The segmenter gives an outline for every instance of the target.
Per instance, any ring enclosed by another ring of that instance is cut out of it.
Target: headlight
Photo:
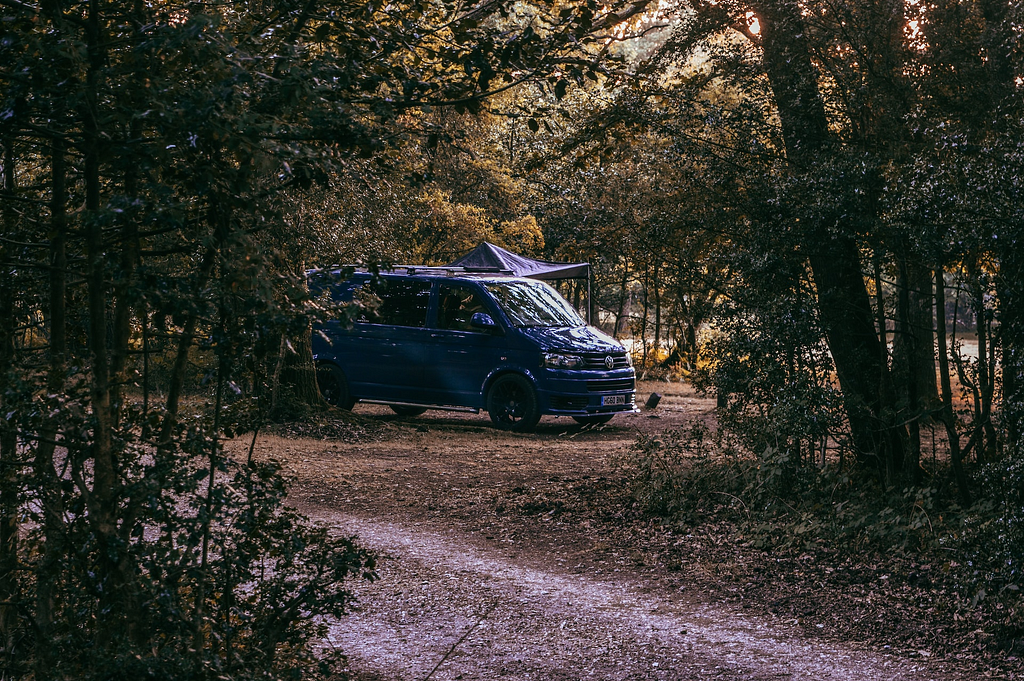
[[[584,362],[581,356],[556,353],[543,353],[542,358],[542,364],[545,368],[566,369],[582,368]]]

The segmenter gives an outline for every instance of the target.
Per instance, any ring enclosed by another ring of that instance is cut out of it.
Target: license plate
[[[615,405],[622,405],[626,404],[626,395],[609,395],[602,397],[602,406]]]

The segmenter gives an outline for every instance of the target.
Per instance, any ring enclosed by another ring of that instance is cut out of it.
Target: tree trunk
[[[647,341],[647,333],[649,321],[650,303],[649,297],[651,278],[649,269],[645,266],[642,287],[643,292],[642,309],[642,315],[639,327],[640,337],[642,348],[642,355],[641,364],[645,375],[647,370],[648,362],[649,345]]]
[[[188,364],[188,357],[195,337],[198,315],[194,310],[187,316],[180,335],[169,379],[165,404],[165,412],[157,443],[157,456],[165,456],[169,454],[177,426],[181,395]],[[216,262],[220,241],[218,240],[206,248],[198,270],[193,276],[193,284],[197,300],[207,284]]]
[[[17,448],[18,441],[15,425],[6,418],[0,418],[0,646],[9,651],[13,643],[17,618],[15,608],[17,584],[15,573],[18,563],[19,532],[18,511],[19,506]],[[14,339],[15,317],[13,281],[6,270],[0,281],[0,373],[12,368],[15,356]],[[12,198],[16,191],[14,140],[5,138],[3,148],[3,191],[9,198],[3,202],[2,220],[4,235],[14,235],[16,219]],[[8,256],[6,242],[0,241],[0,265],[7,269]],[[0,413],[6,413],[3,397],[0,393]]]
[[[309,414],[325,410],[327,405],[318,387],[311,343],[312,327],[308,323],[299,334],[290,337],[281,345],[280,368],[279,379],[276,383],[275,394],[272,398],[274,417],[286,419],[301,418]],[[304,264],[300,264],[300,273],[304,273],[305,269]],[[306,281],[302,274],[304,286]]]
[[[932,271],[903,257],[899,257],[899,294],[898,298],[900,328],[893,341],[894,372],[899,375],[899,397],[904,400],[912,411],[923,414],[936,408],[939,403],[936,379],[936,364],[932,285]]]
[[[136,287],[136,269],[138,264],[140,247],[139,241],[138,222],[129,214],[121,230],[121,252],[119,277],[114,285],[115,301],[111,369],[113,380],[112,390],[113,418],[115,424],[119,423],[123,402],[122,387],[127,381],[126,368],[130,344],[131,320],[135,307],[134,294]],[[138,191],[135,173],[130,171],[125,174],[124,184],[126,197],[134,197]],[[130,126],[130,140],[134,142],[139,136],[137,121],[133,120]]]
[[[892,408],[886,387],[891,381],[875,326],[870,300],[861,270],[860,254],[853,231],[844,225],[824,219],[809,228],[805,248],[817,292],[820,317],[840,382],[854,445],[862,462],[874,459],[889,481],[904,465],[904,429],[894,424],[891,416]],[[827,120],[798,7],[794,4],[767,2],[758,6],[765,69],[775,96],[788,158],[795,169],[812,169],[819,157],[830,158],[831,141]],[[836,199],[849,205],[861,198],[850,196]]]
[[[946,430],[952,468],[955,480],[964,507],[970,506],[972,500],[963,468],[959,435],[956,429],[955,417],[952,404],[952,396],[946,340],[945,313],[945,290],[942,270],[935,270],[935,281],[936,332],[939,340],[938,349],[942,402],[942,410],[943,422]]]
[[[915,324],[912,320],[913,310],[917,307],[911,303],[910,270],[905,259],[901,258],[899,270],[900,282],[898,300],[899,316],[899,332],[896,337],[901,340],[901,355],[904,359],[905,370],[902,395],[906,409],[902,414],[898,411],[899,419],[907,423],[909,435],[905,473],[910,480],[916,484],[920,479],[920,418],[925,409],[919,394],[919,384],[921,379],[916,360],[920,354],[919,349],[920,338]],[[934,387],[934,377],[932,383]]]
[[[88,453],[92,463],[91,490],[85,477],[79,481],[87,509],[90,528],[95,533],[102,557],[101,570],[97,576],[100,581],[100,610],[104,618],[97,623],[97,646],[102,649],[116,641],[119,634],[134,635],[132,614],[137,597],[133,576],[126,568],[127,553],[119,535],[119,502],[123,493],[119,465],[119,438],[114,437],[117,426],[117,409],[113,370],[116,357],[127,352],[127,348],[115,345],[121,340],[108,332],[108,313],[111,289],[105,270],[117,252],[106,240],[103,229],[101,156],[107,137],[100,129],[100,93],[107,56],[100,0],[90,0],[85,24],[86,46],[89,61],[86,73],[82,114],[85,205],[83,218],[85,238],[85,280],[90,368],[90,398],[92,437]],[[127,630],[119,630],[126,623]]]
[[[319,390],[312,351],[311,340],[312,327],[308,325],[307,330],[289,338],[281,347],[281,369],[277,389],[280,394],[274,397],[275,413],[273,418],[284,419],[302,418],[310,413],[324,410],[327,406]]]
[[[986,308],[987,276],[983,274],[977,262],[969,262],[967,269],[973,299],[972,304],[975,312],[978,346],[977,377],[976,376],[977,394],[975,409],[975,419],[977,432],[976,441],[976,458],[979,462],[990,461],[994,457],[997,439],[995,428],[992,422],[992,402],[995,386],[990,373],[989,356],[989,345],[991,341],[990,326],[990,316]]]
[[[654,289],[654,310],[655,314],[654,331],[654,335],[655,361],[660,355],[661,346],[662,326],[661,291],[659,261],[655,261],[652,282]]]
[[[37,678],[48,678],[53,665],[51,645],[57,593],[65,547],[64,500],[54,460],[58,432],[56,423],[48,422],[41,430],[35,452],[34,469],[42,507],[45,540],[42,559],[37,570],[35,623],[37,635],[35,660]],[[67,356],[66,307],[67,258],[66,253],[67,213],[65,142],[56,134],[51,143],[51,223],[49,285],[47,316],[50,339],[47,388],[53,395],[64,392]]]
[[[623,263],[624,271],[622,279],[618,308],[615,317],[615,324],[612,335],[617,341],[621,328],[621,321],[626,312],[628,296],[628,288],[629,272],[628,263]]]

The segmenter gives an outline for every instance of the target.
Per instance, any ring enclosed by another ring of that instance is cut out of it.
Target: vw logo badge
[[[609,355],[604,358],[604,364],[606,368],[610,370],[614,367],[614,358]]]

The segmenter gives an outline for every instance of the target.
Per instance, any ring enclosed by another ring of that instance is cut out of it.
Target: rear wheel
[[[492,422],[500,428],[517,432],[527,432],[533,430],[540,418],[539,404],[535,389],[529,380],[519,374],[506,374],[495,380],[488,394],[487,407]]]
[[[317,380],[319,388],[325,400],[331,405],[348,410],[353,407],[355,400],[350,393],[347,380],[340,368],[333,364],[322,363],[317,366]]]
[[[414,417],[422,414],[426,412],[428,408],[406,405],[388,405],[395,414],[404,417]]]
[[[572,416],[573,420],[582,425],[599,425],[607,423],[613,418],[613,414],[601,414],[603,415],[579,416]]]

